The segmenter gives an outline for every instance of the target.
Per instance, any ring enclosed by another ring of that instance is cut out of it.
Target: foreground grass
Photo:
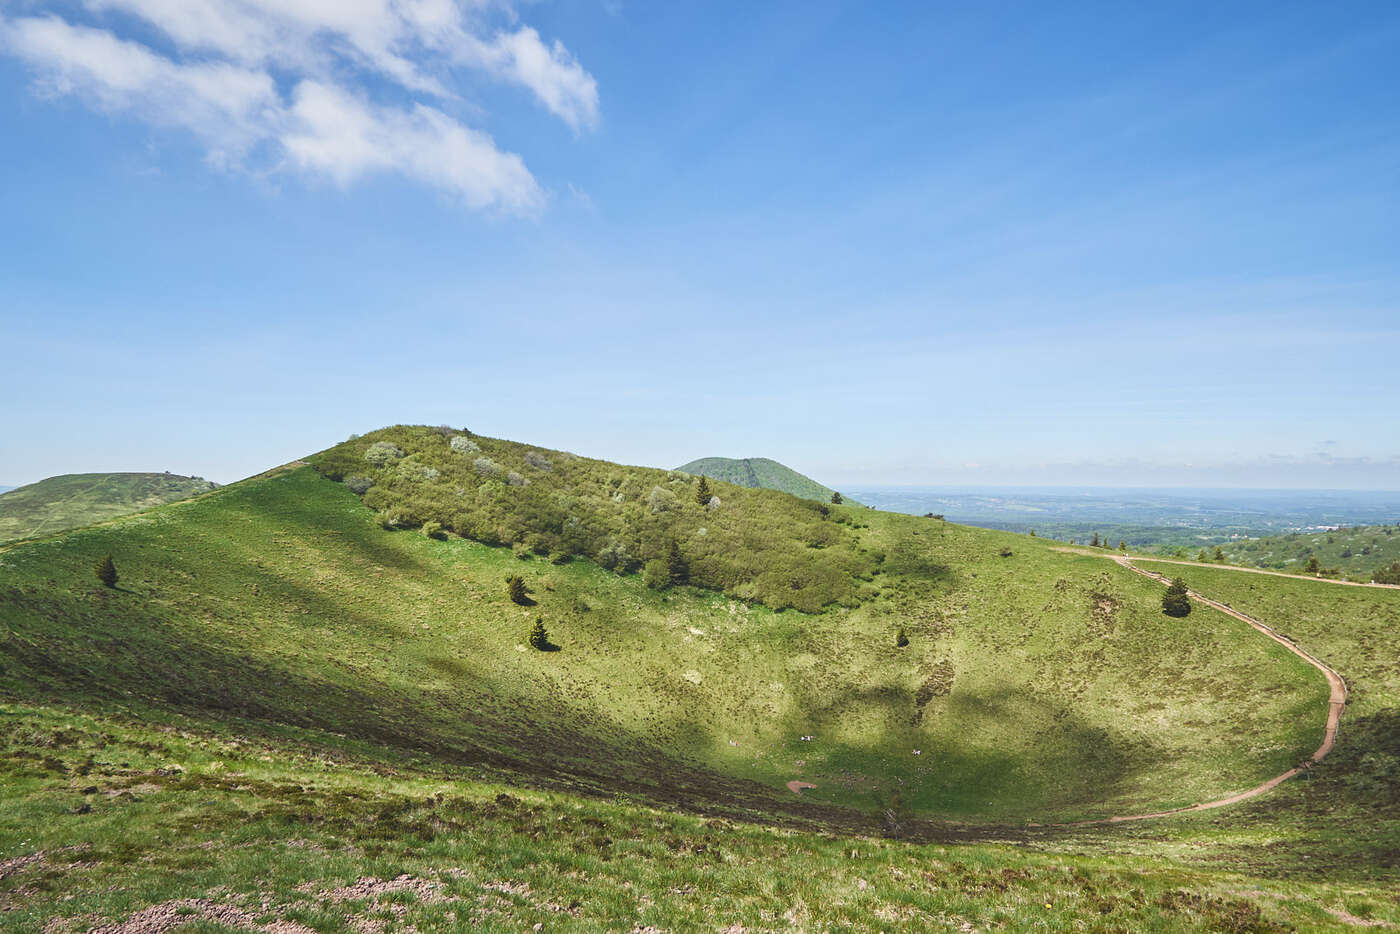
[[[0,705],[0,762],[7,791],[0,809],[0,930],[66,932],[164,911],[188,931],[254,930],[280,920],[283,932],[453,930],[739,930],[1274,931],[1340,928],[1345,915],[1400,921],[1400,905],[1382,890],[1291,881],[1265,882],[1226,871],[1182,868],[1150,858],[1109,858],[1039,852],[997,844],[921,845],[861,836],[839,836],[659,811],[635,803],[530,790],[412,759],[343,738],[230,720],[200,721],[154,711],[94,714],[59,706]]]

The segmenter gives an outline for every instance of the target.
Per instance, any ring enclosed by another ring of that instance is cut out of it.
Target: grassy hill
[[[205,493],[215,488],[215,484],[202,479],[162,473],[95,473],[58,476],[0,493],[0,543],[49,535],[67,529],[91,524]]]
[[[1329,906],[1394,919],[1400,911],[1367,888],[1386,865],[1371,844],[1314,839],[1311,852],[1352,866],[1346,887],[1221,875],[1218,860],[1248,870],[1247,834],[1189,816],[1172,832],[1030,826],[1178,806],[1254,785],[1311,752],[1320,737],[1327,687],[1309,666],[1226,616],[1202,608],[1183,621],[1162,616],[1159,586],[1097,557],[1061,553],[1034,539],[717,484],[718,510],[684,497],[692,478],[457,433],[398,426],[191,501],[0,551],[0,737],[0,860],[15,860],[0,879],[0,930],[40,930],[54,915],[74,919],[73,929],[216,890],[241,911],[333,932],[360,920],[443,925],[448,914],[499,929],[723,926],[918,929],[937,927],[1278,930],[1329,924]],[[676,542],[695,583],[677,585],[646,573]],[[122,577],[114,591],[93,579],[93,562],[112,553]],[[170,907],[213,926],[219,899]],[[526,634],[541,617],[558,652],[531,650]],[[511,602],[506,576],[523,575],[534,605]],[[1154,863],[1152,838],[1179,855],[1171,866]]]
[[[747,458],[739,459],[710,457],[696,460],[678,468],[679,472],[707,477],[743,487],[776,490],[807,499],[830,502],[835,491],[776,461],[765,458]]]
[[[1228,542],[1221,546],[1227,560],[1231,563],[1301,573],[1311,558],[1316,558],[1323,569],[1337,569],[1352,579],[1369,580],[1376,572],[1387,571],[1400,560],[1400,524],[1343,528],[1327,531],[1305,532]]]

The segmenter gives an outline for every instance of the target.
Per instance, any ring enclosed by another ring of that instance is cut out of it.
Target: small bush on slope
[[[491,545],[523,545],[541,554],[587,557],[619,572],[635,572],[652,559],[668,560],[672,541],[679,543],[689,566],[689,583],[769,606],[814,612],[829,604],[856,606],[875,592],[866,583],[877,569],[880,555],[862,553],[844,512],[774,491],[754,490],[723,484],[724,508],[709,511],[695,503],[691,478],[669,471],[617,465],[483,437],[469,439],[481,456],[465,458],[462,435],[448,437],[435,428],[396,425],[338,445],[312,458],[313,466],[332,479],[356,478],[358,488],[368,466],[372,485],[363,491],[364,502],[400,528],[431,521],[456,534]]]

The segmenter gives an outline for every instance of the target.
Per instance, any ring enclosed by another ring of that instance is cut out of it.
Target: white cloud
[[[216,164],[238,165],[258,151],[275,167],[293,168],[344,185],[370,173],[395,172],[456,195],[472,208],[529,214],[541,206],[545,195],[519,156],[499,149],[491,137],[415,97],[455,100],[451,80],[463,68],[528,89],[547,110],[576,130],[597,125],[598,84],[559,41],[548,44],[529,26],[490,33],[483,27],[495,0],[84,0],[95,22],[78,25],[52,15],[0,20],[0,47],[32,65],[41,93],[74,95],[103,112],[123,113],[157,125],[185,129],[200,139]],[[158,29],[175,52],[172,56],[110,30],[123,17],[134,17]],[[396,104],[371,102],[369,76],[398,87]]]
[[[302,169],[327,175],[344,185],[363,175],[381,171],[397,171],[428,184],[456,193],[473,209],[497,208],[513,213],[530,213],[541,205],[543,194],[519,156],[499,151],[489,136],[459,124],[439,111],[421,104],[409,111],[373,107],[338,88],[307,80],[297,86],[282,142],[290,159]]]
[[[337,58],[349,59],[413,91],[451,96],[441,79],[452,65],[466,65],[530,90],[546,108],[576,129],[595,125],[598,114],[597,84],[558,40],[547,46],[537,31],[528,26],[488,36],[479,28],[491,5],[481,0],[148,0],[87,0],[87,7],[96,11],[116,10],[136,16],[159,28],[184,50],[217,52],[243,64],[291,68],[324,76]]]
[[[547,47],[537,32],[529,27],[523,27],[513,33],[500,33],[487,42],[468,37],[454,48],[459,60],[479,67],[531,89],[548,109],[575,128],[590,127],[596,123],[598,112],[598,94],[596,80],[581,67],[559,41]]]
[[[225,63],[178,65],[135,43],[121,40],[103,30],[72,26],[55,16],[0,22],[0,44],[39,69],[41,92],[54,95],[73,94],[86,99],[104,111],[134,111],[148,122],[191,130],[208,144],[211,157],[221,160],[241,158],[265,133],[266,120],[281,106],[274,82],[268,74]]]

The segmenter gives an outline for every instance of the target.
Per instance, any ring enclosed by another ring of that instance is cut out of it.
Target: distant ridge
[[[699,475],[745,487],[779,490],[802,498],[829,501],[835,491],[828,487],[776,461],[766,458],[741,458],[708,457],[695,460],[678,468],[682,472]]]
[[[53,534],[68,529],[92,524],[205,493],[217,485],[201,478],[162,473],[91,473],[55,476],[32,484],[0,492],[0,543]]]

